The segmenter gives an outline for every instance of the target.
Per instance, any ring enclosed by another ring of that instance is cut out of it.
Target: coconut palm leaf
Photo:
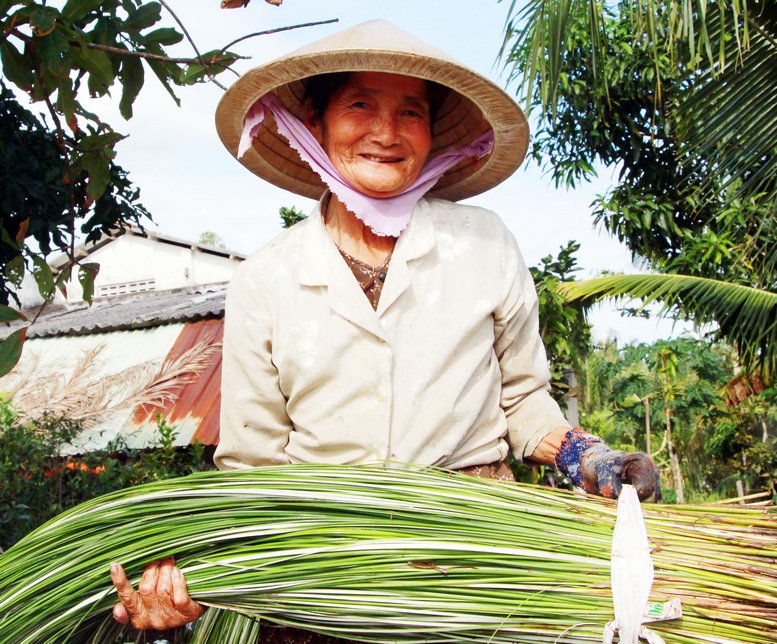
[[[765,28],[758,25],[751,32],[748,49],[741,51],[734,40],[728,40],[718,22],[711,32],[711,37],[721,43],[721,49],[729,63],[709,67],[696,77],[690,95],[680,102],[674,114],[681,140],[681,161],[701,157],[707,159],[710,165],[708,185],[715,180],[722,189],[729,189],[730,197],[747,197],[762,193],[773,201],[777,191],[777,97],[777,38]]]
[[[623,3],[618,11],[627,12],[636,40],[650,49],[654,59],[665,53],[684,65],[718,73],[729,67],[749,49],[753,37],[760,41],[770,36],[773,44],[774,34],[770,33],[773,19],[763,11],[759,0],[751,1],[749,10],[747,0],[733,0],[721,3],[711,3],[706,0],[637,0],[632,3]],[[527,0],[518,8],[517,0],[511,0],[500,57],[521,50],[530,51],[529,64],[519,71],[530,88],[536,76],[547,92],[542,96],[554,104],[568,42],[566,38],[571,21],[587,15],[594,63],[605,58],[607,38],[602,26],[613,11],[612,5],[596,0]],[[595,69],[594,74],[598,81],[606,84],[606,78]],[[729,41],[733,46],[723,46],[723,40]],[[661,79],[658,75],[655,81],[660,85]]]
[[[554,115],[561,95],[559,90],[569,71],[563,67],[570,58],[568,35],[572,25],[587,20],[594,83],[608,101],[609,97],[603,62],[609,55],[604,24],[617,10],[628,16],[636,45],[648,48],[655,62],[656,110],[661,109],[661,56],[688,70],[687,95],[676,115],[684,138],[683,155],[691,159],[701,155],[708,161],[708,171],[726,187],[734,184],[736,197],[763,195],[772,200],[777,196],[777,146],[774,135],[777,125],[777,14],[761,0],[730,0],[715,4],[704,0],[639,0],[614,6],[597,0],[529,0],[520,6],[513,0],[510,5],[500,57],[509,65],[514,63],[509,81],[518,80],[529,107],[536,88],[543,109]]]
[[[509,81],[520,80],[529,108],[536,78],[542,103],[554,113],[558,98],[558,91],[567,45],[566,36],[572,23],[577,21],[577,14],[590,6],[589,16],[590,20],[591,46],[594,61],[602,60],[605,53],[606,35],[601,27],[604,7],[595,2],[587,0],[528,0],[518,12],[516,0],[512,0],[508,13],[504,39],[499,55],[508,64],[514,61],[517,52],[525,52],[525,64],[513,67]],[[592,71],[599,82],[606,83],[595,62]]]
[[[777,293],[722,281],[679,274],[637,274],[607,276],[588,280],[559,284],[559,291],[570,301],[581,301],[588,304],[610,297],[642,300],[642,307],[655,302],[663,304],[662,312],[675,311],[691,319],[698,325],[713,323],[717,325],[719,335],[737,348],[743,365],[750,370],[760,368],[764,381],[770,384],[777,368]]]

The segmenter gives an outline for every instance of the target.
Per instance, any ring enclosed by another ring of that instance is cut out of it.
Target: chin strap
[[[426,192],[432,189],[442,175],[465,159],[479,159],[489,154],[493,150],[494,136],[491,130],[464,147],[453,150],[445,150],[426,163],[415,181],[401,194],[383,199],[369,197],[355,189],[343,178],[313,135],[303,123],[287,109],[276,95],[269,93],[257,100],[247,114],[238,150],[238,160],[251,147],[253,139],[260,131],[267,114],[271,112],[275,119],[278,132],[288,140],[289,144],[322,180],[341,202],[377,235],[397,237],[408,224],[416,204]]]

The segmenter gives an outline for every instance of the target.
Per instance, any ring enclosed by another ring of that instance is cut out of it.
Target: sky
[[[152,230],[196,242],[204,231],[216,232],[228,249],[249,255],[282,231],[278,211],[281,206],[294,206],[308,213],[314,202],[266,184],[233,159],[218,139],[214,124],[215,109],[223,90],[210,83],[175,89],[182,105],[179,109],[147,67],[145,85],[134,107],[133,119],[125,122],[118,114],[119,87],[112,96],[94,102],[93,108],[118,131],[129,136],[119,144],[117,162],[130,173],[130,178],[141,190],[141,201],[153,216]],[[338,19],[337,23],[260,36],[235,45],[232,50],[251,59],[239,61],[235,67],[240,73],[338,31],[374,18],[387,19],[504,87],[508,77],[497,60],[510,1],[486,0],[284,0],[278,8],[260,0],[252,0],[246,8],[226,10],[219,8],[219,0],[166,0],[202,52],[217,49],[245,34],[302,23]],[[577,278],[594,277],[602,271],[636,272],[626,248],[606,233],[594,229],[590,205],[597,195],[605,193],[613,177],[611,169],[602,169],[599,179],[570,191],[555,188],[548,174],[528,160],[510,179],[488,192],[466,201],[498,212],[516,237],[528,264],[534,265],[573,239],[580,242]],[[615,336],[619,342],[650,341],[688,331],[667,321],[624,318],[610,304],[596,307],[590,317],[598,342]],[[170,50],[172,55],[189,57],[194,53],[186,41]],[[236,77],[227,72],[217,77],[226,86]],[[511,84],[506,90],[514,96],[518,88]]]

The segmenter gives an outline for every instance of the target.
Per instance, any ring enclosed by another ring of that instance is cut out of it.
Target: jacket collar
[[[384,286],[377,311],[373,310],[340,254],[324,225],[320,202],[309,216],[301,239],[298,275],[299,283],[304,286],[327,288],[330,307],[336,313],[376,335],[385,339],[385,334],[380,323],[380,317],[401,295],[410,285],[412,277],[411,262],[427,254],[434,246],[434,228],[429,202],[422,198],[415,206],[410,222],[399,238],[391,258],[387,280]]]

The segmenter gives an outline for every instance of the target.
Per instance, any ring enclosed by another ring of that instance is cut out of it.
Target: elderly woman
[[[548,392],[549,371],[538,331],[537,294],[513,236],[495,213],[453,201],[480,193],[510,176],[525,156],[528,133],[526,119],[514,101],[495,85],[388,23],[376,21],[347,30],[247,73],[225,94],[216,114],[222,141],[251,171],[279,186],[320,200],[308,219],[286,231],[240,266],[229,288],[223,351],[221,436],[215,459],[221,469],[306,462],[424,464],[486,477],[512,479],[506,458],[554,466],[585,490],[614,498],[625,480],[637,485],[641,499],[660,496],[656,469],[646,455],[612,451],[598,438],[569,425]],[[111,570],[122,601],[115,610],[116,619],[142,627],[174,627],[196,618],[203,609],[186,594],[184,578],[169,559],[149,565],[136,593],[117,564]]]

